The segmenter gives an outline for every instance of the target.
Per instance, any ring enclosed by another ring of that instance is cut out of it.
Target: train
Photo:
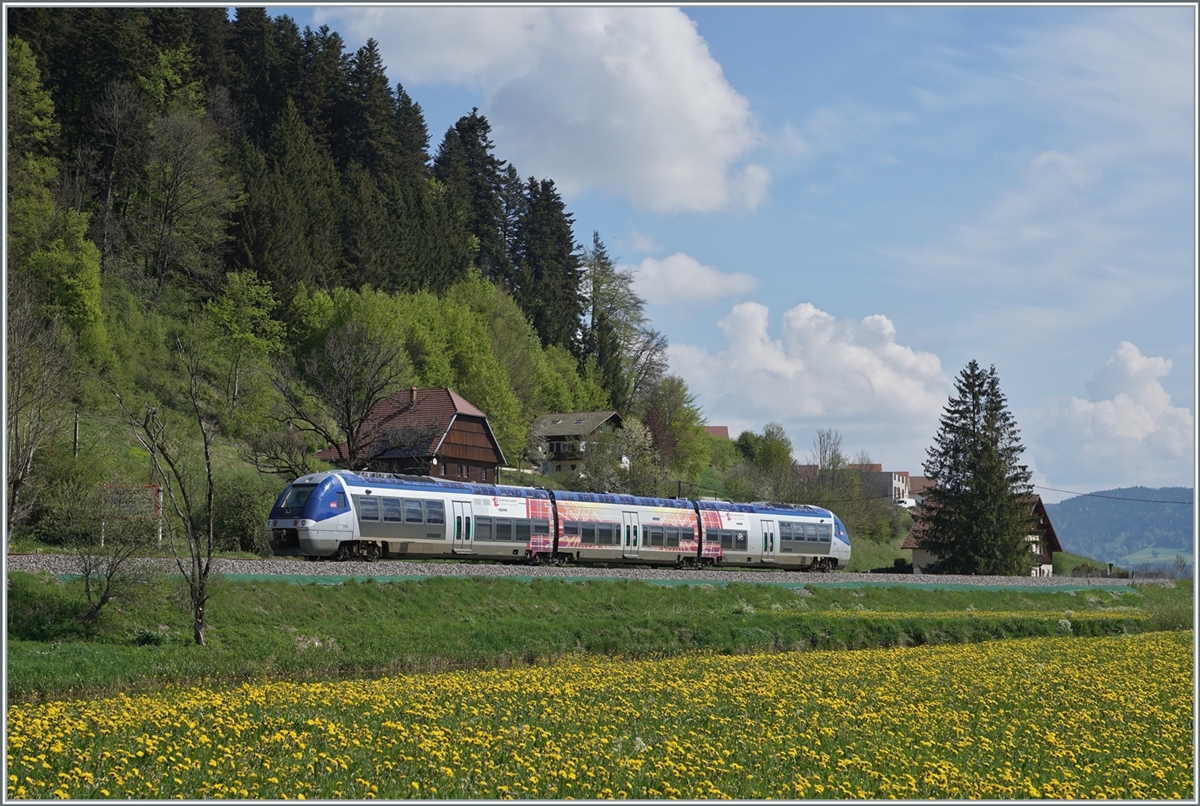
[[[360,471],[330,470],[298,477],[281,492],[270,512],[265,528],[274,556],[371,561],[384,558],[488,560],[562,565],[568,563],[625,564],[694,568],[721,566],[830,571],[847,567],[851,543],[843,522],[827,508],[768,502],[742,503],[708,499],[658,498],[464,482],[419,476]]]

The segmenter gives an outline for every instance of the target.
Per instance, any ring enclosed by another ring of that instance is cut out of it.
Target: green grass
[[[641,582],[442,578],[386,583],[352,581],[336,585],[219,580],[208,609],[208,647],[195,647],[179,578],[156,578],[103,611],[99,624],[86,626],[74,622],[81,603],[79,583],[14,572],[8,598],[8,694],[14,700],[90,695],[205,680],[235,681],[266,678],[323,679],[461,668],[486,668],[538,663],[575,654],[650,658],[697,652],[732,654],[760,651],[861,648],[1061,634],[1060,618],[1068,618],[1076,635],[1124,634],[1153,629],[1185,629],[1191,625],[1191,586],[1093,589],[1077,592],[929,590],[895,586],[813,589],[810,596],[783,586],[752,584],[659,586]]]
[[[866,572],[877,569],[886,568],[895,568],[895,559],[901,559],[911,564],[912,550],[901,550],[900,545],[904,542],[902,537],[885,543],[881,543],[863,539],[852,540],[851,557],[847,570],[851,572]]]
[[[1137,568],[1144,565],[1172,565],[1175,561],[1176,556],[1182,556],[1188,566],[1193,566],[1194,556],[1190,550],[1168,547],[1148,547],[1123,557],[1119,561],[1120,565],[1127,568]]]

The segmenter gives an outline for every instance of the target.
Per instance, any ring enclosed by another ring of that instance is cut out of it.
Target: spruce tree
[[[501,199],[502,172],[506,164],[493,155],[494,144],[490,140],[490,122],[474,108],[470,115],[463,117],[446,133],[433,163],[434,176],[446,186],[446,197],[454,214],[462,217],[469,232],[479,242],[475,262],[485,277],[495,280],[505,276],[507,263],[504,241],[504,206]]]
[[[1031,472],[1018,461],[1023,450],[1016,421],[1007,408],[994,365],[985,372],[973,359],[955,381],[957,395],[949,400],[940,421],[940,427],[923,468],[934,484],[925,498],[921,547],[938,558],[927,570],[936,573],[1003,575],[1028,575],[1035,559],[1027,538],[1037,528],[1030,514]]]
[[[584,300],[580,290],[582,275],[582,260],[573,236],[573,218],[566,212],[565,205],[552,180],[530,178],[526,189],[527,209],[519,227],[521,286],[513,296],[530,318],[544,345],[557,344],[568,349],[577,359],[581,357],[581,335]]]

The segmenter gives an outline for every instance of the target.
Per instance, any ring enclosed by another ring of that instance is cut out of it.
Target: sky
[[[353,50],[376,38],[388,73],[423,108],[433,151],[449,127],[476,107],[491,123],[495,153],[525,176],[553,179],[585,246],[596,231],[620,266],[630,270],[654,326],[668,337],[670,371],[686,380],[709,425],[727,425],[732,436],[776,421],[786,429],[798,462],[809,459],[818,429],[837,429],[845,453],[919,476],[956,378],[971,359],[996,369],[1039,493],[1050,503],[1078,491],[1196,485],[1196,24],[1194,7],[1031,6],[355,7],[346,5],[275,8],[305,26],[329,25]]]

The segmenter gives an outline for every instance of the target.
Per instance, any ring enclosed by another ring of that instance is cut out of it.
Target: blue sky
[[[803,462],[820,427],[840,430],[845,451],[918,475],[955,377],[971,359],[996,367],[1044,499],[1119,486],[1195,486],[1196,309],[1195,14],[1194,7],[600,7],[448,8],[328,6],[283,9],[303,26],[328,24],[354,49],[377,38],[389,74],[424,108],[433,149],[453,122],[477,106],[492,124],[496,153],[525,175],[552,178],[566,199],[581,244],[597,229],[612,255],[633,272],[653,323],[669,337],[671,371],[685,378],[711,424],[760,431],[771,420],[783,424]]]

